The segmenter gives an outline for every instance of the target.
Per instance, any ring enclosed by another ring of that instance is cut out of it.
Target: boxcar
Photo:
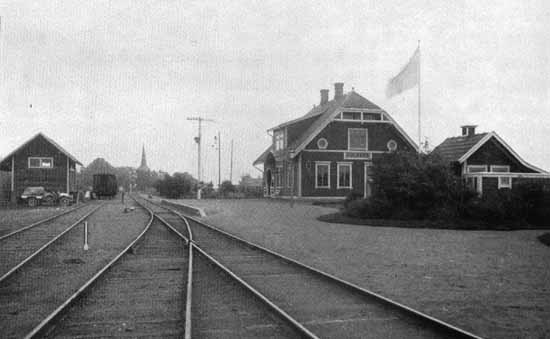
[[[118,186],[117,181],[115,175],[111,174],[93,174],[93,192],[95,196],[99,199],[102,197],[107,197],[111,198],[117,194]]]

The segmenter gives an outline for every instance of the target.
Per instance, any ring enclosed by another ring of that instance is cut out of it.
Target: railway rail
[[[102,204],[96,205],[88,205],[84,208],[78,207],[44,219],[0,237],[0,254],[2,258],[0,265],[0,283],[7,279],[27,263],[43,251],[54,243],[64,235],[89,217],[100,208]],[[74,211],[84,211],[76,221],[71,221],[67,227],[66,222],[59,222],[59,218],[66,217]]]
[[[123,251],[29,333],[26,338],[44,337],[67,338],[91,335],[110,336],[129,331],[132,337],[155,336],[181,338],[202,337],[246,337],[251,338],[264,337],[295,338],[302,335],[267,309],[258,301],[250,301],[251,294],[202,254],[193,255],[192,234],[184,218],[176,214],[162,210],[150,211],[151,219],[141,234]],[[125,321],[130,311],[133,321]],[[182,272],[187,265],[187,272]]]
[[[294,327],[302,330],[302,334],[310,337],[385,338],[481,338],[476,335],[344,280],[263,247],[250,242],[189,216],[183,216],[173,209],[148,201],[148,203],[180,216],[186,220],[187,227],[191,229],[193,236],[191,247],[227,269],[229,273],[249,286],[261,299],[279,310],[279,314],[296,323]]]
[[[15,235],[19,233],[40,225],[44,224],[48,222],[61,217],[72,212],[80,209],[88,205],[86,204],[81,204],[77,206],[66,210],[60,213],[47,217],[43,219],[30,224],[26,226],[23,226],[1,236],[0,237],[0,242],[4,239],[6,239]]]
[[[79,292],[79,287],[105,265],[120,249],[120,244],[126,244],[128,237],[134,238],[143,226],[137,221],[145,218],[146,214],[123,213],[122,205],[117,202],[107,202],[90,207],[78,221],[49,241],[49,246],[42,246],[39,253],[34,252],[32,260],[26,260],[26,264],[0,283],[0,304],[2,308],[0,315],[0,331],[2,338],[22,338],[27,336],[38,337],[42,334],[32,335],[28,332],[32,330],[57,307],[61,308],[75,291]],[[88,250],[83,249],[83,220],[89,217],[93,231],[91,238],[93,242]],[[114,230],[110,221],[123,222],[127,227],[122,230]],[[59,228],[57,224],[48,226],[53,229]],[[13,238],[26,236],[27,231]]]

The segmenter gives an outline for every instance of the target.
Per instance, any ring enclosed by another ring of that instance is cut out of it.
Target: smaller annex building
[[[264,196],[327,198],[345,197],[352,190],[360,192],[366,197],[371,193],[369,168],[373,159],[382,154],[396,150],[417,151],[417,146],[391,116],[385,111],[353,90],[347,93],[343,91],[344,83],[334,83],[334,98],[329,101],[329,89],[320,89],[320,103],[303,116],[297,119],[283,123],[268,130],[272,135],[272,144],[254,161],[253,166],[263,165],[263,182]]]
[[[541,185],[550,191],[550,174],[545,171],[530,164],[523,160],[496,132],[480,133],[475,133],[476,125],[461,126],[462,132],[460,136],[447,138],[433,150],[433,153],[439,155],[455,169],[462,177],[470,187],[481,195],[486,194],[493,194],[502,189],[510,189],[521,182],[533,182]]]
[[[54,141],[42,133],[38,133],[26,142],[11,152],[0,161],[0,170],[3,178],[8,178],[8,182],[3,184],[2,188],[7,191],[2,192],[5,199],[14,202],[16,201],[26,187],[38,186],[42,186],[46,189],[54,191],[69,193],[76,191],[76,164],[83,166],[78,160],[58,144]]]

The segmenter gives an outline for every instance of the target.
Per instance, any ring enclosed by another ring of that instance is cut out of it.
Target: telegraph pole
[[[232,184],[233,172],[233,144],[234,146],[233,142],[233,138],[231,141],[231,151],[230,168],[230,181]]]
[[[197,174],[197,178],[200,186],[201,178],[201,146],[202,126],[202,122],[204,121],[208,121],[212,122],[215,120],[199,117],[188,117],[187,120],[196,121],[198,121],[198,136],[194,139],[197,144],[198,155]],[[200,188],[199,188],[197,193],[198,197],[199,200],[200,198]]]
[[[216,143],[213,147],[217,147],[218,155],[218,188],[222,187],[221,186],[221,138],[219,130],[217,138],[215,137],[214,136]]]

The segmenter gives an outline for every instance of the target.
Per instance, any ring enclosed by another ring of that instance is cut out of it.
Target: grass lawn
[[[338,212],[337,209],[301,204],[290,205],[288,201],[252,200],[185,200],[185,203],[204,208],[207,214],[206,221],[235,234],[338,276],[487,338],[550,338],[550,249],[536,238],[545,231],[535,230],[499,231],[488,230],[466,231],[439,227],[429,228],[383,227],[362,226],[318,221],[319,216]]]

